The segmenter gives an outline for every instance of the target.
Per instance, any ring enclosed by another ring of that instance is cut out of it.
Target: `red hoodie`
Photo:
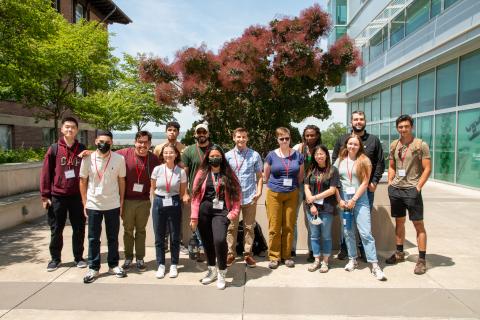
[[[56,158],[55,163],[51,163],[52,153],[54,152],[50,146],[45,156],[40,178],[40,192],[42,197],[47,198],[51,198],[52,196],[67,196],[79,194],[79,175],[81,160],[78,156],[78,154],[87,148],[76,140],[71,147],[68,147],[63,137],[58,140]],[[76,177],[67,179],[64,171],[72,170],[73,169]]]

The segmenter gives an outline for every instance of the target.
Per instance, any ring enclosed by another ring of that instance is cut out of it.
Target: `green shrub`
[[[29,148],[18,148],[20,149],[6,150],[0,149],[0,164],[6,163],[10,163],[29,162],[40,161],[44,159],[44,156],[48,148],[35,148],[37,149]]]

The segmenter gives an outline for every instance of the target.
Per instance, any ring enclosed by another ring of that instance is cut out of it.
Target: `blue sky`
[[[121,57],[122,51],[134,55],[138,52],[146,53],[173,59],[176,51],[184,47],[197,46],[204,43],[215,52],[228,40],[240,36],[246,27],[257,24],[265,25],[275,17],[290,16],[296,16],[304,9],[318,2],[324,9],[326,0],[309,1],[305,0],[244,0],[240,1],[218,0],[207,0],[203,1],[195,0],[144,0],[140,1],[126,0],[113,0],[134,22],[128,25],[112,24],[109,29],[115,35],[111,37],[111,43],[115,50],[115,55]],[[333,112],[331,119],[322,122],[313,118],[308,118],[298,126],[301,131],[306,124],[318,124],[322,129],[327,127],[332,121],[345,121],[345,106],[331,106]],[[199,117],[191,107],[182,107],[182,112],[175,115],[182,127],[182,131],[187,130]],[[157,128],[153,125],[148,125],[147,130],[163,132],[164,128]]]

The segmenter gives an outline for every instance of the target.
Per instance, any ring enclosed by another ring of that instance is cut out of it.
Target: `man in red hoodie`
[[[48,221],[51,231],[51,238],[49,247],[51,259],[47,267],[47,271],[53,271],[57,269],[61,262],[61,253],[63,246],[63,230],[65,226],[67,216],[67,212],[73,230],[72,239],[72,243],[75,265],[80,268],[85,268],[87,265],[83,258],[85,229],[85,218],[83,212],[83,207],[79,189],[79,173],[81,161],[79,154],[87,148],[76,140],[76,136],[78,132],[78,121],[72,117],[65,117],[62,121],[61,132],[64,136],[59,138],[58,142],[50,146],[45,156],[41,172],[40,183],[41,198],[43,207],[48,211]]]

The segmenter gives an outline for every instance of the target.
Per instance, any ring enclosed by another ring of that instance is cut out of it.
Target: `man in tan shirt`
[[[405,229],[406,211],[408,210],[409,218],[413,223],[416,230],[419,255],[414,271],[415,274],[424,274],[426,271],[426,244],[427,238],[423,220],[423,202],[421,192],[422,188],[428,179],[431,171],[431,162],[429,148],[425,142],[413,136],[413,119],[408,115],[403,115],[396,119],[396,126],[397,130],[400,135],[400,139],[393,141],[390,147],[390,153],[389,157],[390,161],[388,172],[388,190],[391,206],[391,215],[395,218],[396,224],[395,232],[396,234],[396,250],[394,254],[386,260],[386,264],[395,264],[405,259],[405,254],[403,250],[403,244],[405,240]]]
[[[159,156],[161,152],[163,147],[167,144],[174,144],[178,151],[182,154],[184,149],[186,148],[183,144],[176,140],[179,134],[180,126],[178,122],[174,121],[171,122],[168,122],[166,125],[167,141],[163,143],[156,146],[153,153],[158,157]]]

